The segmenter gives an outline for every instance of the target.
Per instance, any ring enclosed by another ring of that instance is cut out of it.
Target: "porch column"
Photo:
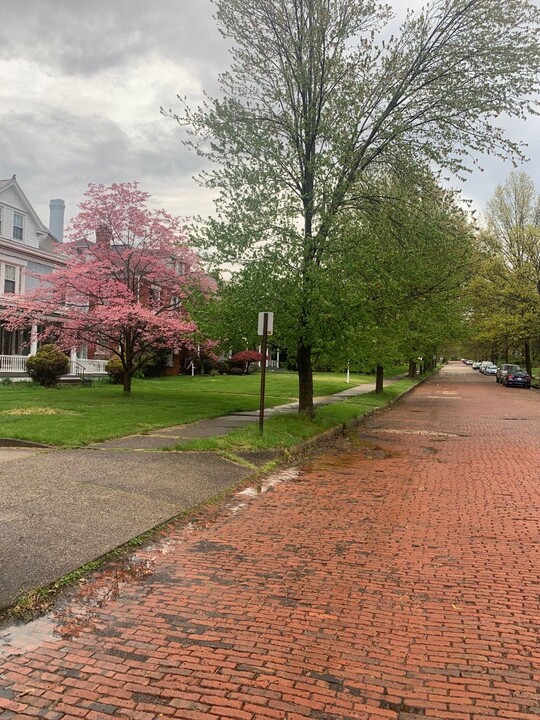
[[[70,370],[71,374],[75,374],[75,367],[74,363],[78,362],[77,361],[77,350],[76,348],[72,348],[70,352]]]
[[[278,347],[277,351],[276,366],[277,369],[281,368],[280,367],[280,351]]]
[[[36,325],[31,325],[30,342],[30,350],[29,355],[32,356],[36,354],[37,350],[37,338],[38,330]]]

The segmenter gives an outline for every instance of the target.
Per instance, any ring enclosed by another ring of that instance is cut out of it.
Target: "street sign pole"
[[[268,317],[268,313],[263,313],[262,352],[261,374],[260,395],[259,422],[259,434],[263,435],[264,417],[265,393],[266,360],[267,352]]]

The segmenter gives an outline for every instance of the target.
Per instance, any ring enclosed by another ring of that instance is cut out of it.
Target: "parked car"
[[[484,367],[483,372],[486,375],[491,375],[496,376],[497,370],[497,366],[493,364]]]
[[[515,371],[510,371],[506,373],[502,380],[502,384],[508,387],[510,386],[525,387],[528,389],[531,387],[531,378],[529,374],[525,371],[521,370]]]
[[[472,360],[468,359],[466,361],[465,359],[465,364],[469,366],[472,366],[473,362]]]
[[[484,374],[486,366],[487,367],[492,365],[494,364],[490,361],[483,361],[480,363],[480,367],[479,369],[482,374]]]
[[[476,361],[472,363],[472,369],[477,370],[480,368],[481,363],[480,361]]]
[[[520,366],[515,364],[509,364],[505,363],[507,364],[502,364],[497,368],[496,379],[497,382],[502,383],[504,377],[509,371],[514,372],[521,370]]]

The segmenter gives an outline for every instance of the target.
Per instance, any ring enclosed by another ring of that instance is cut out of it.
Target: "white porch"
[[[72,354],[70,361],[70,375],[79,375],[83,368],[86,376],[106,376],[105,366],[108,360],[93,360],[78,358]],[[8,377],[16,375],[22,375],[26,373],[26,362],[29,356],[0,354],[0,377]]]

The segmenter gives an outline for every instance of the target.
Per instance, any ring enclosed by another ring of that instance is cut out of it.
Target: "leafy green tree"
[[[540,332],[540,200],[530,176],[523,172],[512,172],[504,184],[498,186],[486,209],[487,229],[479,238],[483,258],[479,266],[478,276],[474,282],[475,296],[475,312],[478,336],[496,347],[504,343],[506,355],[509,345],[520,344],[528,372],[532,373],[531,342]]]
[[[349,211],[342,225],[342,237],[337,246],[344,248],[337,255],[342,265],[341,274],[348,279],[340,283],[341,288],[349,286],[347,315],[362,320],[349,326],[347,351],[350,357],[381,369],[402,357],[416,363],[420,357],[426,358],[428,365],[440,346],[454,340],[461,333],[462,297],[471,259],[472,230],[462,210],[458,208],[452,194],[441,189],[429,173],[420,174],[417,169],[417,182],[412,182],[410,177],[388,177],[379,183],[376,207],[368,214]]]
[[[216,0],[216,17],[223,34],[231,44],[232,67],[220,77],[222,95],[193,110],[188,107],[177,118],[193,135],[190,145],[216,165],[202,180],[219,192],[216,217],[207,224],[206,246],[217,248],[217,261],[246,265],[253,261],[283,267],[295,276],[296,316],[294,332],[301,412],[313,413],[312,365],[323,328],[318,324],[321,270],[332,250],[336,222],[347,207],[369,204],[369,173],[381,168],[407,165],[403,158],[423,159],[458,172],[465,169],[468,149],[502,155],[521,153],[519,145],[509,140],[492,119],[503,114],[522,117],[533,108],[529,99],[539,86],[540,49],[537,38],[539,11],[530,0],[431,0],[419,14],[409,13],[398,34],[382,42],[381,35],[391,17],[388,8],[373,0]]]

